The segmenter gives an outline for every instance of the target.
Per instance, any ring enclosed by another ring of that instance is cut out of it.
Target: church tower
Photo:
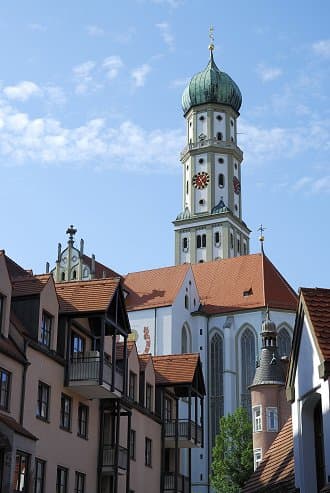
[[[194,263],[245,255],[249,253],[249,230],[242,219],[241,188],[241,166],[243,154],[237,143],[237,121],[242,100],[241,94],[237,85],[226,73],[219,70],[213,58],[213,37],[211,33],[210,58],[207,68],[193,76],[182,94],[182,106],[186,122],[186,145],[181,153],[181,160],[183,167],[183,209],[174,222],[175,236],[175,264]]]

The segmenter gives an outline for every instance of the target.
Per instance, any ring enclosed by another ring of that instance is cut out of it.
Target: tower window
[[[62,272],[61,275],[61,280],[64,281],[65,281],[65,272]]]
[[[189,192],[189,183],[187,180],[186,185],[186,194],[190,193]]]
[[[236,171],[238,167],[236,161],[234,166],[235,168],[235,169]]]
[[[220,246],[220,232],[218,231],[216,231],[214,235],[214,238],[215,246]]]
[[[204,199],[200,199],[199,201],[199,205],[201,205],[201,206],[205,205],[205,200]]]
[[[202,114],[199,118],[200,121],[204,121],[205,118]]]
[[[262,431],[262,423],[261,406],[255,406],[253,409],[253,431],[256,432]]]
[[[235,137],[231,136],[231,142],[234,142],[234,138]]]
[[[219,140],[219,141],[223,140],[223,134],[221,132],[217,132],[217,140]]]
[[[206,234],[201,234],[203,235],[197,235],[197,248],[205,248],[206,246]]]
[[[72,273],[72,279],[75,280],[76,280],[77,276],[76,270],[75,269]]]
[[[237,238],[237,250],[240,254],[240,240],[241,239]]]
[[[234,248],[234,244],[233,233],[230,233],[230,244],[231,248]]]
[[[224,159],[223,158],[219,158],[218,161],[221,165],[222,164],[224,163]]]
[[[182,248],[184,252],[187,252],[188,250],[188,238],[186,237],[184,237],[182,241]]]
[[[217,115],[217,117],[216,117],[218,121],[222,121],[222,119],[223,119],[221,115]]]
[[[233,120],[230,121],[230,122],[230,123],[233,128],[234,124]]]
[[[243,244],[243,252],[245,256],[247,253],[247,245],[245,241]]]
[[[272,431],[277,432],[278,430],[278,411],[276,407],[267,407],[266,411],[267,417],[267,431]]]
[[[236,203],[235,206],[235,211],[238,211],[238,207]]]
[[[201,164],[205,161],[204,160],[203,158],[200,158],[198,162]]]
[[[218,184],[219,188],[224,188],[225,180],[224,174],[220,173],[218,176]]]
[[[188,309],[189,309],[189,298],[187,294],[185,296],[185,308]]]
[[[192,126],[192,122],[190,120],[189,124],[190,128]]]

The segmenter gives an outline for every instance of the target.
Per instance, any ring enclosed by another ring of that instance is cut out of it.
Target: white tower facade
[[[211,57],[206,69],[193,77],[183,93],[182,104],[185,115],[187,143],[180,155],[183,167],[182,210],[174,222],[175,232],[175,264],[194,263],[249,254],[249,235],[250,231],[242,219],[241,184],[241,168],[243,154],[237,143],[237,120],[241,103],[241,94],[235,82],[226,74],[218,69],[214,61],[211,48]]]

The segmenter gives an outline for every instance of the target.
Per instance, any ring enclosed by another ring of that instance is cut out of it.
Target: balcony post
[[[192,401],[191,398],[191,387],[189,387],[188,396],[188,440],[191,440],[191,417],[192,419],[191,412]]]
[[[198,438],[198,404],[197,400],[198,398],[196,394],[194,399],[195,405],[195,444],[197,444]]]
[[[191,491],[191,477],[192,469],[191,452],[191,448],[189,448],[188,451],[188,457],[189,477],[189,482],[188,493],[192,492]]]
[[[69,385],[70,376],[71,358],[71,331],[72,333],[71,324],[71,320],[69,317],[67,324],[67,328],[66,349],[66,365],[65,382],[65,386]]]
[[[176,407],[175,428],[175,468],[174,489],[175,493],[178,493],[178,483],[179,463],[179,450],[178,446],[179,432],[179,428],[178,430],[179,424],[179,420],[178,422],[179,414],[179,402],[177,397],[176,399]]]
[[[116,339],[117,333],[116,328],[112,329],[114,330],[112,338],[112,362],[111,373],[112,371],[111,380],[111,389],[113,393],[115,389],[115,380],[116,360]]]
[[[116,401],[116,421],[115,442],[115,449],[114,480],[114,493],[118,493],[118,471],[119,449],[119,444],[120,422],[120,405],[119,401]]]
[[[201,442],[201,446],[203,449],[204,445],[204,412],[203,397],[201,397],[200,400],[201,412],[201,416],[200,420],[202,433]]]
[[[161,402],[162,418],[163,424],[161,434],[161,472],[160,485],[160,489],[161,493],[163,493],[165,484],[165,477],[164,479],[165,473],[165,433],[166,429],[167,417],[165,414],[165,391],[166,390],[162,389],[162,404]]]
[[[123,371],[124,371],[123,378],[123,389],[122,389],[124,397],[125,396],[127,396],[127,378],[128,366],[127,347],[127,337],[124,337],[123,357],[124,362]]]
[[[103,380],[104,360],[104,347],[105,327],[105,319],[106,318],[102,317],[101,322],[101,329],[100,348],[100,353],[99,372],[99,386],[103,385]]]
[[[128,411],[127,414],[128,425],[127,430],[127,459],[126,478],[126,493],[130,493],[130,456],[131,436],[131,411]]]

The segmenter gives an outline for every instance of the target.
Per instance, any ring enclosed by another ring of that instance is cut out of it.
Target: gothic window
[[[73,270],[72,275],[72,279],[75,280],[76,280],[77,276],[76,270]]]
[[[205,248],[206,246],[206,234],[203,234],[202,237],[202,247]]]
[[[221,132],[217,132],[217,140],[219,140],[219,141],[223,140],[223,134]]]
[[[201,248],[201,235],[197,235],[197,248]]]
[[[237,238],[237,252],[240,253],[240,240],[241,239]]]
[[[65,272],[62,272],[61,276],[61,280],[64,281],[65,281]]]
[[[281,328],[278,333],[277,342],[279,354],[281,356],[288,356],[290,355],[291,347],[291,340],[290,336],[288,332],[285,328]]]
[[[251,384],[253,380],[255,373],[255,363],[256,359],[255,348],[255,337],[251,329],[246,328],[242,334],[240,341],[241,363],[241,406],[246,408],[250,415],[251,412],[251,399],[250,392],[248,388]]]
[[[187,237],[183,237],[182,242],[182,248],[184,252],[187,252],[188,250],[188,239]]]
[[[191,353],[192,348],[191,347],[191,336],[189,326],[188,328],[187,324],[184,324],[182,328],[181,348],[181,353],[183,354],[187,353]]]
[[[224,174],[220,173],[218,176],[218,184],[219,188],[223,188],[225,183],[225,179]]]
[[[218,231],[216,231],[214,235],[214,238],[215,246],[220,246],[220,232]]]
[[[203,235],[197,235],[197,248],[205,248],[206,246],[206,234],[201,234]]]
[[[187,294],[185,296],[185,308],[188,309],[189,309],[189,298]]]
[[[245,241],[243,244],[243,252],[245,256],[247,253],[247,245]]]
[[[217,333],[211,338],[210,349],[210,389],[211,411],[211,431],[212,447],[215,443],[215,438],[219,430],[219,423],[220,417],[222,417],[224,413],[223,379],[223,341],[221,336]]]

